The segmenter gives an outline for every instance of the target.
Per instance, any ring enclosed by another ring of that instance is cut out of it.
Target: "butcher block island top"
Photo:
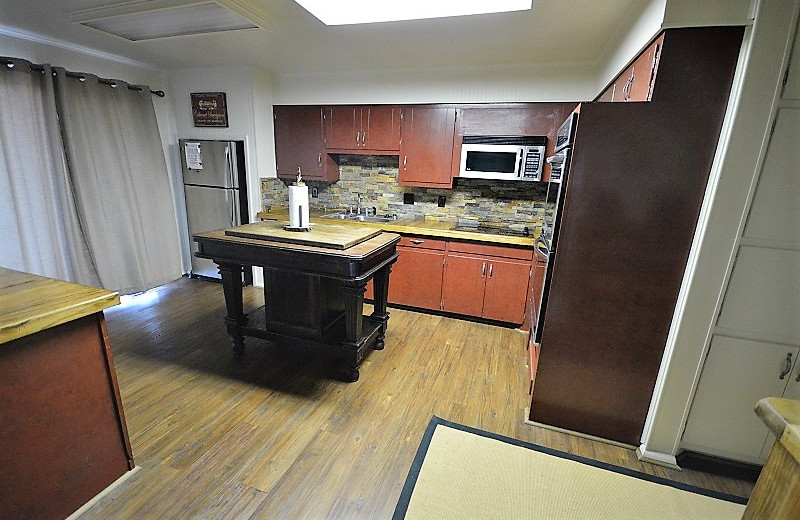
[[[4,343],[90,315],[116,305],[120,302],[118,294],[104,289],[86,286],[4,268],[0,268],[0,345]]]
[[[286,222],[276,221],[265,221],[248,224],[225,230],[225,235],[297,244],[344,250],[380,234],[382,230],[360,226],[350,226],[333,223],[315,223],[309,231],[302,231],[286,230]]]

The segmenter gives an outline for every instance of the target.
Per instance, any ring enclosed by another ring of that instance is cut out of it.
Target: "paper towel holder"
[[[289,209],[290,213],[290,223],[284,226],[284,230],[301,232],[302,231],[311,231],[310,220],[308,216],[308,210],[309,208],[301,203],[292,208],[292,199],[293,197],[292,188],[306,188],[301,199],[305,199],[306,204],[308,205],[308,188],[302,180],[302,176],[300,167],[298,167],[297,175],[297,179],[293,186],[290,189],[290,205]],[[296,211],[297,221],[296,219],[297,226],[292,225],[293,210]]]

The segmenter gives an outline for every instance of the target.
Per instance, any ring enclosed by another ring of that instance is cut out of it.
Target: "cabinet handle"
[[[403,169],[406,170],[407,168],[407,156],[404,156],[403,163]]]
[[[493,273],[493,264],[490,264],[489,267],[489,278],[491,278]]]
[[[780,380],[783,380],[787,374],[791,371],[792,365],[792,355],[791,353],[787,353],[787,355],[784,368],[779,377]]]
[[[318,156],[318,165],[321,166],[321,153],[319,153]]]
[[[361,142],[362,146],[365,146],[366,131],[362,131],[361,136]]]
[[[411,239],[410,242],[414,244],[419,245],[424,243],[424,240],[415,239]]]
[[[357,147],[361,141],[361,136],[362,132],[360,130],[359,132],[357,132],[356,141]]]
[[[482,265],[482,270],[481,275],[482,279],[485,275],[486,268],[486,264],[485,261]]]

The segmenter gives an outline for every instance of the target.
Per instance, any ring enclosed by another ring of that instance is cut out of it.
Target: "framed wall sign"
[[[208,92],[204,93],[190,93],[193,119],[195,127],[228,127],[228,118],[226,102],[226,94],[223,92]]]

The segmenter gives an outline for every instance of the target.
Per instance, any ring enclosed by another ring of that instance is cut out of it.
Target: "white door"
[[[681,445],[686,449],[752,463],[763,463],[762,452],[768,436],[768,429],[753,411],[758,399],[771,396],[782,396],[794,369],[798,366],[796,362],[800,348],[721,336],[714,336],[693,403]]]

